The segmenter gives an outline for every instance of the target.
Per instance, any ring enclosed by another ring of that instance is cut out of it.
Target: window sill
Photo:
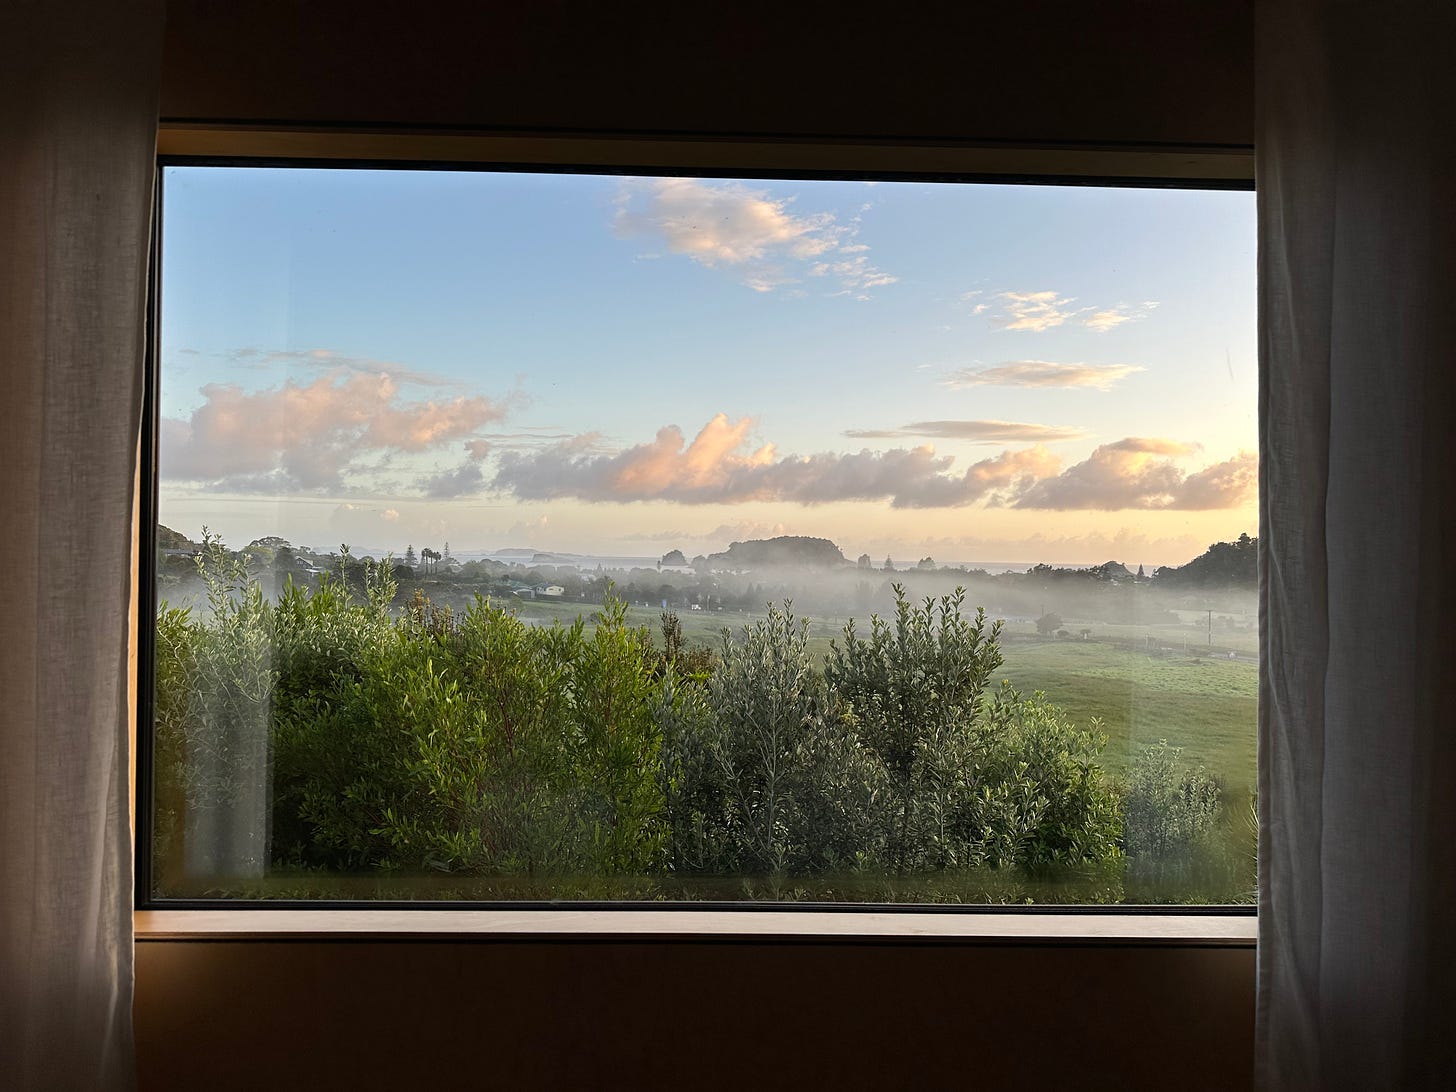
[[[1251,914],[1043,913],[975,912],[954,913],[642,910],[511,910],[146,910],[133,913],[136,941],[424,941],[681,942],[908,943],[1088,947],[1255,947],[1258,920]]]

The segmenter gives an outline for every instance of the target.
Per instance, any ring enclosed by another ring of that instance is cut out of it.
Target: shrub
[[[807,623],[794,618],[788,606],[745,628],[738,640],[724,630],[716,668],[704,688],[691,688],[672,670],[660,712],[667,758],[664,775],[673,835],[672,859],[675,867],[716,873],[801,871],[837,867],[866,854],[875,832],[874,807],[884,779],[873,757],[861,745],[813,666],[807,648]]]
[[[896,613],[893,625],[873,616],[869,638],[860,638],[852,621],[845,627],[842,644],[834,643],[824,670],[828,685],[847,707],[863,740],[882,762],[890,788],[883,812],[886,864],[897,871],[944,867],[966,862],[968,837],[975,841],[966,812],[970,795],[981,790],[974,782],[983,700],[989,681],[1002,662],[998,641],[1000,623],[987,627],[983,610],[971,621],[962,616],[963,593],[911,607],[901,585],[895,584]]]
[[[610,594],[593,624],[534,626],[482,598],[456,612],[416,594],[396,618],[392,565],[359,565],[357,587],[326,575],[315,592],[289,584],[271,605],[241,559],[209,537],[200,565],[209,595],[206,614],[162,607],[157,620],[157,847],[166,860],[184,855],[190,877],[255,874],[272,859],[331,870],[406,868],[498,875],[799,874],[853,869],[905,873],[983,865],[1036,867],[1114,859],[1121,833],[1117,803],[1098,766],[1102,738],[1078,729],[1041,694],[1029,699],[990,683],[1001,664],[999,625],[964,615],[962,593],[912,607],[898,586],[894,621],[873,620],[865,638],[850,623],[821,673],[808,652],[808,626],[785,605],[734,635],[725,629],[716,655],[684,648],[675,618],[664,616],[663,649],[627,622],[626,604]],[[1162,777],[1148,765],[1129,791],[1129,820]],[[1202,829],[1190,804],[1164,824],[1175,832]],[[1203,799],[1196,780],[1186,801]]]
[[[1145,748],[1132,764],[1124,802],[1126,851],[1130,857],[1163,857],[1186,850],[1201,841],[1215,825],[1221,808],[1221,790],[1218,781],[1200,768],[1195,770],[1180,766],[1181,750],[1162,740]]]
[[[445,625],[438,611],[411,611],[377,644],[360,652],[358,673],[296,708],[279,733],[292,744],[313,860],[335,867],[400,866],[493,873],[646,871],[655,865],[665,839],[661,817],[653,653],[645,632],[625,626],[625,606],[611,599],[590,638],[582,625],[534,627],[481,599]]]

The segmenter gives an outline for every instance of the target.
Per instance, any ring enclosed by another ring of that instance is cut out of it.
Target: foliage
[[[1201,555],[1181,567],[1161,567],[1155,570],[1154,577],[1159,586],[1181,588],[1256,587],[1258,579],[1258,539],[1244,533],[1236,541],[1214,543]]]
[[[809,624],[784,605],[735,634],[724,629],[716,652],[686,645],[677,617],[663,614],[661,648],[628,621],[626,604],[610,592],[594,623],[532,625],[483,597],[458,609],[434,603],[418,590],[399,610],[393,563],[354,562],[346,549],[314,589],[287,581],[275,603],[266,600],[246,563],[209,536],[198,567],[208,594],[206,609],[158,611],[158,845],[169,857],[212,842],[197,817],[224,811],[259,784],[272,789],[250,834],[255,855],[269,841],[274,865],[339,872],[382,869],[429,870],[485,877],[638,877],[670,874],[777,876],[917,875],[981,865],[1026,869],[1117,860],[1122,817],[1099,763],[1099,731],[1080,731],[1048,699],[991,687],[1001,663],[999,624],[963,614],[963,592],[911,606],[898,586],[894,620],[873,619],[865,637],[850,622],[821,672],[809,650]]]
[[[833,647],[824,672],[831,688],[848,707],[864,741],[881,760],[891,789],[885,801],[884,865],[898,872],[983,864],[1001,866],[1098,861],[1115,855],[1119,825],[1115,800],[1096,761],[1105,741],[1096,732],[1080,733],[1041,695],[1025,700],[1009,686],[990,696],[987,689],[1001,662],[999,622],[988,627],[983,610],[964,618],[962,592],[912,607],[897,584],[895,624],[873,617],[869,638],[859,638],[852,622],[846,627],[843,646]]]
[[[744,630],[739,640],[723,632],[718,665],[704,688],[683,687],[675,671],[669,673],[662,707],[666,784],[673,837],[673,866],[717,873],[803,871],[834,867],[864,854],[874,839],[874,812],[884,775],[860,743],[807,653],[807,623],[795,619],[786,604]]]
[[[361,671],[313,694],[312,704],[279,724],[280,776],[296,786],[300,814],[310,828],[308,859],[334,867],[399,866],[492,873],[555,871],[639,871],[653,867],[664,837],[660,823],[652,650],[644,632],[626,627],[621,603],[609,604],[590,637],[582,624],[535,628],[482,599],[457,617],[417,596],[414,608],[359,658]]]
[[[1145,748],[1132,764],[1124,804],[1126,816],[1126,849],[1129,856],[1163,857],[1188,849],[1199,843],[1215,826],[1221,807],[1221,789],[1219,783],[1200,768],[1195,770],[1180,766],[1182,750],[1162,740]]]

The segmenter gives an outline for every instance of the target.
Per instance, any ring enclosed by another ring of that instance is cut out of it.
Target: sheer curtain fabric
[[[163,11],[157,0],[9,0],[0,7],[0,541],[5,591],[0,617],[0,1087],[18,1090],[127,1088],[134,1083],[131,1035],[131,849],[128,802],[128,615],[148,250]]]
[[[1455,6],[1446,3],[1322,2],[1318,0],[1265,0],[1257,15],[1257,172],[1260,230],[1262,584],[1265,640],[1260,719],[1260,932],[1258,1014],[1259,1079],[1269,1089],[1456,1088],[1452,1025],[1456,995],[1456,687],[1449,638],[1456,621],[1456,383],[1456,128]]]

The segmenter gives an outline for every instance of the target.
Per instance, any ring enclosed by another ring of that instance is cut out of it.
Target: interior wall
[[[143,1091],[466,1088],[798,1089],[943,1088],[1233,1090],[1250,1087],[1253,1059],[1253,948],[993,947],[959,944],[616,942],[264,942],[143,941],[137,945],[135,1016]]]
[[[862,139],[1253,146],[1252,0],[1222,0],[1214,4],[1170,4],[1163,0],[1018,0],[1017,4],[909,3],[868,10],[806,0],[738,0],[733,5],[646,1],[625,5],[582,0],[538,0],[513,4],[444,0],[424,5],[348,0],[170,0],[161,109],[164,120],[216,120],[524,130],[765,135]]]

